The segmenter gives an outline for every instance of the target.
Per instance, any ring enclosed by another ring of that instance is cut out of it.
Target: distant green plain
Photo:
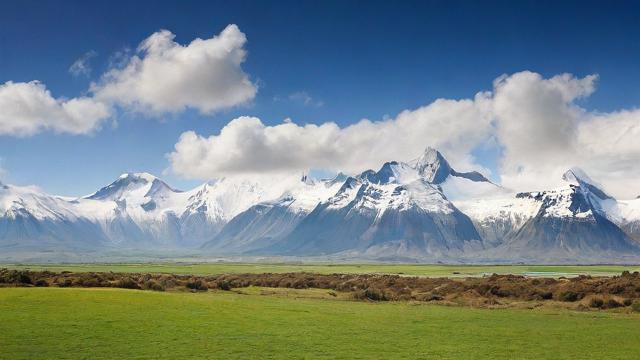
[[[567,310],[541,309],[526,310],[508,309],[495,310],[420,304],[405,302],[373,303],[339,300],[282,297],[217,291],[203,293],[159,292],[115,289],[45,288],[0,288],[0,359],[186,359],[197,358],[220,359],[544,359],[638,359],[640,355],[640,315],[599,311],[579,312]]]
[[[634,271],[640,271],[640,266],[600,265],[463,265],[386,264],[325,264],[313,263],[305,264],[283,263],[278,264],[258,263],[239,263],[218,262],[214,263],[146,263],[126,264],[122,263],[92,264],[0,264],[0,268],[60,271],[87,272],[102,272],[106,271],[121,272],[139,272],[205,275],[243,273],[272,273],[295,272],[326,273],[365,273],[396,274],[420,276],[441,277],[480,276],[484,274],[523,274],[531,276],[573,276],[584,274],[606,276],[618,274],[625,270]]]

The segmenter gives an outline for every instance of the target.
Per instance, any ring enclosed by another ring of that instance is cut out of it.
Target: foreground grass
[[[525,274],[531,276],[575,276],[583,274],[607,276],[620,274],[623,270],[640,271],[640,266],[596,265],[592,266],[574,265],[560,265],[556,266],[542,265],[433,265],[411,264],[290,264],[242,263],[197,263],[193,264],[177,263],[151,263],[129,264],[113,263],[111,264],[0,264],[0,267],[18,269],[84,272],[136,272],[211,275],[216,274],[307,272],[327,274],[332,273],[374,273],[440,277],[445,276],[480,276],[484,274]]]
[[[640,342],[636,336],[640,331],[640,316],[607,312],[575,312],[563,310],[492,310],[403,303],[373,303],[318,299],[306,299],[225,292],[191,293],[161,293],[113,289],[38,288],[0,288],[0,359],[121,358],[316,358],[403,359],[424,358],[447,359],[479,358],[494,359],[637,359],[640,353]]]

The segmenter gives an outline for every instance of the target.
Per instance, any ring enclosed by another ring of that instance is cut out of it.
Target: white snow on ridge
[[[449,176],[444,182],[440,184],[442,190],[449,200],[453,201],[458,200],[468,200],[481,198],[485,199],[490,198],[495,198],[504,197],[510,193],[507,190],[490,182],[473,181],[463,177],[453,176]]]
[[[630,222],[633,221],[640,221],[640,199],[634,199],[632,200],[618,200],[617,202],[618,206],[617,210],[620,217],[624,221]]]
[[[481,222],[493,222],[508,219],[513,224],[519,227],[526,221],[536,215],[540,209],[542,203],[531,197],[508,197],[488,199],[480,199],[457,201],[453,201],[454,205],[461,211],[472,219]]]
[[[329,180],[320,180],[306,179],[302,181],[299,181],[286,190],[282,196],[275,201],[278,202],[287,202],[288,207],[293,210],[299,212],[310,212],[320,203],[327,200],[334,195],[335,195],[342,185],[342,183]]]

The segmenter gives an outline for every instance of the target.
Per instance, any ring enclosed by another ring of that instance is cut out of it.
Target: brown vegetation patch
[[[181,289],[196,292],[211,289],[227,290],[252,286],[274,288],[289,288],[298,289],[315,288],[351,293],[353,299],[375,301],[411,301],[453,303],[475,306],[498,306],[511,302],[545,302],[550,301],[579,304],[584,308],[606,309],[630,306],[635,309],[640,303],[640,273],[623,272],[620,276],[604,277],[579,276],[574,278],[533,278],[517,275],[495,275],[460,279],[413,277],[394,275],[287,273],[234,274],[203,276],[137,273],[90,272],[84,273],[14,270],[0,269],[0,286],[108,287],[160,291]]]

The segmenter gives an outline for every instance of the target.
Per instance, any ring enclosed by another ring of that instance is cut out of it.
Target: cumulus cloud
[[[579,106],[576,101],[594,93],[597,75],[589,75],[581,78],[568,74],[545,78],[536,73],[525,71],[496,78],[491,91],[480,92],[472,99],[451,100],[441,99],[417,109],[404,111],[393,118],[376,121],[364,119],[352,125],[341,127],[332,122],[321,124],[298,124],[290,120],[278,125],[265,125],[259,118],[243,117],[232,120],[218,134],[203,136],[191,131],[183,133],[168,157],[173,171],[185,177],[206,179],[237,174],[281,173],[316,168],[355,172],[378,167],[386,160],[408,160],[420,153],[426,145],[436,146],[460,170],[481,169],[472,155],[477,147],[493,144],[499,148],[500,156],[499,176],[503,185],[515,191],[541,190],[560,185],[562,173],[572,166],[581,166],[614,195],[624,198],[634,197],[640,193],[640,141],[640,110],[622,110],[611,113],[590,112]]]
[[[187,45],[181,45],[174,41],[175,35],[169,31],[165,30],[154,33],[140,44],[135,55],[131,56],[124,66],[112,69],[103,75],[100,81],[92,84],[91,89],[97,99],[106,102],[117,104],[129,109],[145,113],[156,114],[181,111],[187,108],[194,108],[206,114],[245,103],[255,97],[257,89],[241,66],[247,56],[244,48],[246,37],[237,26],[232,24],[228,26],[217,36],[207,39],[197,38]]]
[[[90,60],[96,56],[97,56],[97,52],[92,50],[82,55],[80,58],[79,58],[70,66],[69,71],[72,75],[77,77],[82,75],[88,77],[91,73],[92,69],[91,67]]]
[[[577,155],[582,147],[577,137],[578,129],[587,112],[574,104],[576,99],[590,95],[593,91],[597,76],[591,75],[580,79],[567,74],[559,75],[546,80],[536,73],[526,71],[495,79],[492,100],[492,110],[496,127],[496,135],[503,149],[501,163],[502,181],[505,186],[520,189],[546,187],[558,185],[563,171],[577,164]]]
[[[183,133],[169,157],[173,170],[184,176],[205,179],[227,175],[287,172],[315,168],[331,169],[353,172],[369,168],[376,168],[386,161],[416,157],[430,144],[437,147],[462,167],[467,167],[474,159],[468,154],[480,140],[486,138],[490,120],[486,115],[487,106],[485,94],[479,94],[474,100],[438,100],[427,106],[414,110],[401,112],[396,118],[380,121],[363,120],[342,128],[331,122],[319,125],[311,124],[302,125],[289,121],[273,126],[266,126],[260,119],[253,117],[241,117],[233,120],[224,127],[218,135],[203,137],[191,131]]]
[[[175,35],[166,30],[154,33],[141,43],[133,56],[127,48],[114,54],[109,58],[110,70],[101,76],[100,81],[90,85],[90,95],[72,98],[54,98],[45,85],[37,81],[27,82],[7,82],[0,85],[0,135],[28,136],[45,131],[76,134],[88,134],[98,129],[105,119],[111,118],[114,124],[117,106],[153,116],[168,112],[178,112],[192,107],[203,113],[210,113],[247,102],[255,96],[257,88],[241,68],[246,56],[244,48],[246,38],[236,25],[229,25],[217,36],[207,39],[196,39],[184,46],[173,41]],[[91,72],[90,59],[98,54],[91,50],[74,62],[68,70],[75,76],[89,76]]]
[[[0,85],[0,135],[27,136],[44,131],[53,131],[59,133],[82,134],[88,134],[99,128],[102,122],[110,116],[110,111],[107,106],[88,97],[81,97],[69,99],[55,99],[43,84],[36,81],[15,83],[10,81]]]

